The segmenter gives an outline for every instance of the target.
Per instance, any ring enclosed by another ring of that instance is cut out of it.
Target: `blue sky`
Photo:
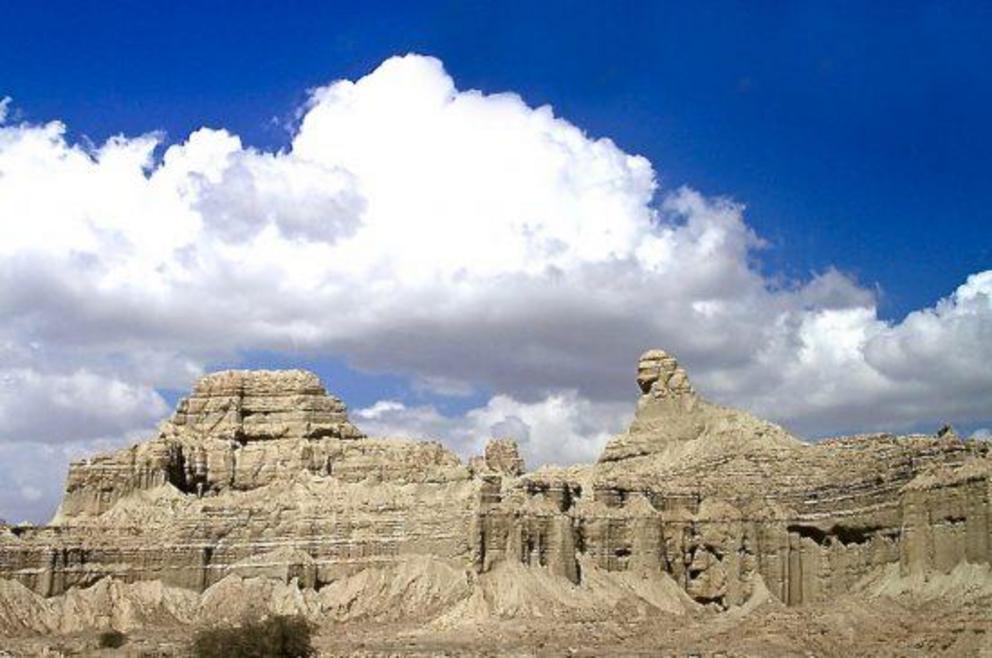
[[[985,437],[992,420],[992,279],[992,187],[987,183],[991,161],[992,9],[987,3],[720,3],[599,2],[237,3],[6,3],[0,25],[0,107],[0,317],[0,456],[15,487],[0,493],[0,516],[43,515],[55,501],[66,458],[146,436],[201,372],[221,367],[304,367],[318,372],[366,431],[438,438],[467,456],[491,433],[516,433],[530,464],[589,460],[628,420],[635,395],[631,372],[637,353],[653,345],[675,351],[704,395],[773,418],[805,437],[880,429],[931,431],[944,421]]]
[[[280,122],[290,119],[310,88],[337,78],[363,76],[388,56],[414,51],[439,57],[462,88],[519,92],[532,106],[547,103],[594,136],[609,136],[627,151],[642,154],[661,166],[666,186],[690,184],[708,194],[728,195],[748,205],[750,222],[773,246],[760,256],[768,269],[801,276],[832,264],[882,289],[880,313],[891,319],[933,302],[965,276],[992,261],[992,187],[987,184],[992,152],[992,78],[991,9],[987,3],[647,3],[641,2],[239,3],[235,12],[229,3],[50,2],[9,4],[0,28],[0,82],[29,119],[63,118],[74,133],[100,141],[113,134],[164,130],[172,141],[203,125],[227,127],[252,145],[277,149],[290,141]]]

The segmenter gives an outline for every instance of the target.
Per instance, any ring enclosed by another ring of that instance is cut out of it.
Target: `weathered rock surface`
[[[470,458],[469,467],[473,473],[481,476],[488,474],[514,477],[522,475],[525,471],[524,459],[520,456],[517,444],[512,438],[489,439],[484,450],[484,455]]]
[[[251,595],[264,612],[291,610],[316,620],[421,619],[445,629],[486,619],[545,618],[579,623],[607,620],[618,614],[635,620],[737,608],[768,599],[789,606],[825,604],[863,590],[876,597],[963,572],[988,575],[992,556],[989,500],[992,466],[987,442],[961,440],[951,431],[935,436],[864,435],[805,444],[777,425],[705,401],[672,355],[654,349],[641,356],[636,377],[641,396],[630,429],[610,441],[597,464],[565,468],[547,467],[528,474],[513,440],[495,439],[466,466],[439,443],[367,438],[349,421],[342,401],[327,395],[316,376],[302,371],[217,373],[203,378],[151,441],[72,464],[59,513],[48,527],[0,527],[0,615],[0,631],[64,632],[84,627],[139,626],[152,618],[181,623],[210,619]],[[116,610],[101,617],[66,610],[85,611],[84,598]]]

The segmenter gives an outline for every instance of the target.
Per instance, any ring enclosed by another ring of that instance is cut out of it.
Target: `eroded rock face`
[[[742,604],[759,588],[792,605],[826,600],[847,593],[859,580],[889,565],[899,564],[903,575],[946,573],[963,561],[981,564],[990,562],[988,444],[961,440],[949,431],[936,436],[865,435],[806,445],[778,426],[739,410],[716,406],[698,396],[674,356],[653,349],[639,359],[636,379],[641,395],[631,428],[610,441],[597,465],[575,469],[546,469],[491,488],[482,505],[482,568],[507,559],[542,565],[578,583],[584,562],[610,572],[667,573],[697,602],[721,608]]]
[[[299,472],[328,472],[343,453],[354,452],[347,442],[364,436],[348,419],[345,405],[338,398],[328,395],[315,374],[299,370],[282,371],[223,371],[199,379],[191,396],[181,401],[171,419],[163,423],[155,440],[110,454],[71,464],[65,495],[55,522],[81,515],[100,515],[130,493],[169,484],[184,493],[202,494],[230,489],[250,490]]]
[[[343,439],[362,438],[361,432],[348,421],[345,405],[338,398],[328,395],[317,376],[304,370],[272,371],[242,371],[232,370],[207,375],[198,381],[191,396],[181,402],[171,420],[166,423],[162,434],[197,436],[207,439],[227,439],[244,443],[272,439],[312,439],[328,437]]]
[[[495,439],[467,467],[439,443],[365,437],[348,419],[343,402],[326,394],[317,377],[304,371],[219,373],[203,378],[151,441],[72,464],[60,513],[49,527],[0,527],[0,578],[14,579],[44,597],[113,577],[127,582],[154,581],[201,592],[227,578],[271,579],[320,592],[328,609],[354,609],[355,586],[403,578],[404,565],[418,563],[418,587],[432,593],[436,614],[466,614],[512,590],[514,599],[501,610],[541,609],[542,602],[517,600],[573,582],[603,592],[626,591],[648,609],[666,610],[683,604],[649,597],[644,582],[657,593],[670,585],[686,600],[721,610],[766,592],[790,605],[831,599],[880,570],[896,568],[905,576],[948,573],[962,563],[987,564],[992,560],[989,499],[992,468],[986,442],[963,441],[950,431],[937,436],[866,435],[805,444],[778,426],[741,411],[713,405],[698,395],[674,356],[652,349],[638,360],[636,382],[641,394],[631,428],[611,440],[597,464],[526,472],[514,441]],[[530,577],[540,584],[500,589],[504,580]],[[371,615],[379,604],[365,599],[360,607]],[[563,594],[554,605],[566,610],[571,599]]]
[[[727,455],[741,454],[752,448],[761,453],[777,450],[787,450],[802,445],[784,429],[740,410],[725,408],[710,403],[697,395],[687,374],[674,357],[661,350],[648,350],[639,359],[636,380],[642,394],[638,400],[635,418],[629,429],[609,442],[600,458],[601,463],[619,461],[637,457],[652,456],[667,462],[686,461],[685,450],[696,451],[700,450],[717,451]]]
[[[659,349],[653,349],[642,354],[638,362],[637,383],[643,394],[652,396],[657,399],[675,399],[689,401],[695,398],[695,393],[684,370],[678,364],[674,357]]]
[[[484,459],[486,466],[494,472],[512,477],[522,475],[525,470],[524,460],[520,455],[516,441],[511,438],[492,439],[486,444]]]

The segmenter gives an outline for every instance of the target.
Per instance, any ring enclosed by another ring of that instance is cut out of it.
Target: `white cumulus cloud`
[[[83,370],[66,375],[44,373],[29,369],[0,369],[0,437],[7,441],[26,441],[56,443],[123,434],[136,427],[152,427],[170,410],[161,396],[148,386],[136,385]]]
[[[874,292],[833,268],[799,282],[766,277],[754,263],[767,244],[748,226],[743,205],[688,189],[660,189],[653,163],[512,94],[459,90],[437,59],[412,55],[390,59],[362,79],[337,81],[312,91],[287,149],[273,153],[252,149],[224,129],[199,129],[177,144],[164,145],[160,133],[114,138],[97,147],[70,141],[62,122],[0,124],[0,370],[0,446],[78,444],[148,426],[166,410],[155,388],[183,388],[213,363],[247,350],[301,350],[344,357],[352,366],[406,375],[419,388],[461,397],[479,390],[492,392],[488,402],[457,417],[389,401],[363,410],[356,419],[365,429],[441,437],[466,454],[492,433],[518,433],[530,462],[590,460],[633,406],[633,363],[641,349],[659,345],[679,355],[701,392],[719,401],[744,406],[807,434],[944,422],[986,424],[992,412],[992,286],[992,271],[976,273],[944,299],[895,323],[879,318]]]
[[[510,437],[516,439],[526,462],[531,466],[547,463],[595,462],[608,439],[629,424],[633,414],[632,405],[626,402],[593,402],[580,396],[573,390],[565,390],[531,403],[523,402],[506,395],[493,396],[486,404],[456,416],[446,416],[430,405],[412,406],[393,400],[384,400],[353,412],[351,417],[368,433],[379,436],[404,436],[427,439],[441,437],[464,459],[482,453],[488,439],[494,437]]]

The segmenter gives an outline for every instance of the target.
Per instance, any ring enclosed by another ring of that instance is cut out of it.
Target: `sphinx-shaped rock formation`
[[[675,358],[660,350],[650,350],[642,355],[638,364],[637,382],[642,394],[638,402],[635,418],[628,431],[610,441],[600,459],[601,464],[645,456],[655,456],[665,461],[685,461],[684,451],[695,448],[727,454],[741,454],[751,448],[760,453],[798,447],[801,443],[779,426],[756,418],[740,410],[719,407],[699,397],[694,390],[684,369],[679,366]]]
[[[512,440],[494,440],[466,466],[441,444],[365,437],[348,419],[343,402],[326,394],[317,377],[307,372],[226,372],[205,376],[151,441],[72,464],[59,513],[50,526],[0,528],[0,575],[46,598],[111,578],[125,582],[154,581],[200,593],[232,578],[269,578],[319,592],[325,614],[394,614],[407,609],[392,599],[361,599],[364,591],[394,591],[381,579],[398,578],[414,564],[419,591],[431,591],[432,614],[456,616],[497,604],[501,579],[537,579],[541,587],[514,586],[514,611],[549,605],[558,611],[578,610],[580,593],[605,592],[656,612],[671,609],[656,593],[676,591],[684,604],[727,609],[766,591],[789,606],[826,600],[847,592],[878,570],[897,568],[903,575],[948,573],[961,563],[988,564],[992,559],[992,529],[989,525],[990,461],[987,444],[956,437],[869,435],[804,444],[779,426],[700,398],[674,356],[652,349],[639,360],[636,380],[641,394],[632,426],[609,442],[596,465],[544,468],[528,474]],[[571,598],[518,600],[549,595],[549,581],[579,588]],[[611,614],[584,598],[582,614]]]
[[[695,601],[725,607],[744,603],[759,585],[787,604],[825,600],[849,591],[861,579],[888,564],[898,563],[904,574],[948,572],[959,562],[990,562],[989,489],[990,462],[987,442],[961,440],[950,431],[934,436],[867,435],[805,444],[778,426],[739,410],[717,406],[699,397],[674,357],[652,349],[639,360],[637,382],[642,394],[630,429],[609,441],[598,463],[584,470],[548,469],[522,477],[502,498],[512,502],[490,508],[499,551],[504,535],[522,534],[524,546],[542,546],[539,560],[571,580],[580,577],[582,563],[608,571],[667,572]],[[499,557],[534,561],[525,549]],[[544,510],[539,522],[525,511],[536,507]],[[504,529],[512,517],[520,528]]]

